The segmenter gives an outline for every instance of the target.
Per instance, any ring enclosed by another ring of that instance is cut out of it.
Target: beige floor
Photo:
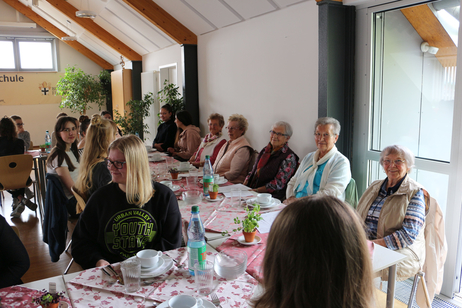
[[[386,293],[383,292],[377,289],[376,290],[376,307],[379,308],[385,308],[386,306]],[[395,299],[394,302],[394,308],[406,308],[407,306],[407,305]]]

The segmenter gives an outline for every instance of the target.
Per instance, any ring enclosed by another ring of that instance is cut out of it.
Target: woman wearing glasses
[[[30,139],[30,134],[29,132],[24,130],[24,125],[25,125],[21,117],[17,115],[12,115],[11,117],[15,123],[17,128],[17,132],[18,138],[23,140],[25,144],[25,148],[27,151],[30,147],[31,140]]]
[[[273,198],[280,199],[282,202],[285,198],[286,190],[288,182],[295,172],[299,159],[297,155],[288,147],[288,142],[292,135],[292,128],[290,124],[283,121],[275,122],[270,131],[270,141],[266,147],[260,152],[252,169],[245,179],[244,184],[252,188],[258,193],[271,193]]]
[[[244,135],[248,127],[248,120],[242,115],[238,114],[234,114],[229,117],[227,127],[229,139],[221,148],[214,163],[213,168],[215,173],[225,177],[229,181],[234,184],[243,183],[247,174],[251,156],[254,151],[247,140]]]
[[[425,253],[424,222],[425,224],[426,201],[429,196],[422,186],[408,176],[414,164],[414,156],[410,150],[402,146],[393,145],[385,148],[380,155],[380,162],[387,176],[386,180],[379,180],[374,182],[366,189],[359,202],[357,210],[365,224],[369,239],[378,244],[393,250],[398,250],[409,257],[397,265],[397,275],[399,280],[404,280],[415,275],[420,268],[420,264],[424,264]],[[387,279],[386,273],[382,275],[382,280]]]
[[[75,188],[85,201],[99,188],[108,184],[112,178],[107,166],[105,159],[107,158],[109,144],[114,140],[117,129],[116,125],[114,122],[104,119],[100,115],[96,114],[92,117],[90,125],[86,131],[86,141],[85,150],[81,158],[78,178],[76,183]]]
[[[78,123],[76,118],[66,116],[58,117],[55,127],[56,144],[47,159],[47,173],[58,175],[63,187],[64,192],[69,201],[67,207],[69,213],[73,216],[75,215],[76,211],[75,207],[76,201],[71,189],[76,181],[78,176],[78,172],[80,156],[77,147],[77,137],[78,133],[77,124]]]
[[[107,162],[112,178],[112,183],[100,188],[90,197],[73,233],[72,254],[76,262],[86,269],[122,261],[133,256],[139,251],[145,249],[154,249],[160,251],[170,250],[180,247],[182,238],[181,231],[181,216],[176,197],[170,189],[163,185],[152,181],[145,144],[137,137],[130,134],[113,141],[109,147]]]
[[[345,190],[350,181],[351,177],[350,164],[348,159],[338,151],[335,145],[338,139],[341,127],[339,121],[330,117],[324,117],[318,119],[315,124],[314,137],[317,148],[317,150],[305,156],[293,178],[289,182],[286,192],[286,199],[283,203],[288,204],[299,198],[315,194],[329,195],[337,197],[343,201],[345,198]]]

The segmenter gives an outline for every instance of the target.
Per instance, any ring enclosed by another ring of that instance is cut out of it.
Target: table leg
[[[393,308],[394,306],[395,283],[396,279],[396,264],[389,267],[388,279],[387,292],[386,308]]]
[[[34,158],[33,161],[34,166],[34,170],[36,185],[36,199],[38,200],[39,212],[42,224],[43,224],[43,206],[42,202],[41,191],[40,186],[41,188],[41,182],[39,169],[38,164],[38,159]]]

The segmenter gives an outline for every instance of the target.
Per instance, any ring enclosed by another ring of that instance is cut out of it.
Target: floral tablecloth
[[[29,308],[29,307],[33,308],[40,307],[40,305],[32,303],[32,298],[39,296],[41,293],[41,291],[28,288],[20,286],[13,286],[0,289],[0,307],[5,308],[14,307]],[[70,308],[70,303],[69,299],[65,297],[61,301],[67,302]],[[64,295],[67,296],[67,294]]]
[[[124,306],[137,307],[152,307],[152,301],[163,302],[178,294],[183,294],[196,295],[195,289],[194,278],[188,271],[186,259],[184,268],[178,268],[175,263],[171,269],[161,276],[150,279],[142,279],[142,288],[135,293],[126,294],[123,286],[117,283],[110,283],[105,281],[105,277],[100,268],[95,268],[83,271],[76,277],[67,283],[70,297],[74,307],[120,307]],[[223,308],[232,307],[247,307],[246,301],[251,298],[258,281],[248,274],[246,273],[234,280],[228,281],[218,277],[214,278],[217,284],[216,292],[217,296],[221,299]],[[178,261],[187,253],[186,248],[179,248],[179,249],[163,252],[170,257]],[[216,252],[207,251],[207,258],[213,259]],[[118,263],[113,267],[120,272]],[[144,285],[143,281],[148,281],[149,285]]]

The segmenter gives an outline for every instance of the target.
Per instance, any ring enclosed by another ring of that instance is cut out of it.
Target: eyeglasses
[[[333,135],[328,134],[326,133],[322,134],[318,133],[315,133],[314,135],[316,139],[323,139],[321,138],[327,139],[333,136]]]
[[[238,127],[227,127],[227,130],[233,131],[241,129]]]
[[[106,163],[108,167],[108,168],[112,165],[117,169],[122,169],[126,163],[126,161],[122,162],[118,161],[112,161],[106,158]]]
[[[279,137],[284,136],[288,136],[288,134],[284,134],[279,132],[276,132],[272,130],[271,130],[268,132],[272,135],[275,135]]]
[[[16,125],[20,127],[20,126],[24,126],[24,123],[16,123]]]
[[[396,166],[400,166],[406,161],[402,160],[393,160],[395,161],[389,160],[384,160],[383,163],[384,165],[388,166],[392,164],[392,163]]]

